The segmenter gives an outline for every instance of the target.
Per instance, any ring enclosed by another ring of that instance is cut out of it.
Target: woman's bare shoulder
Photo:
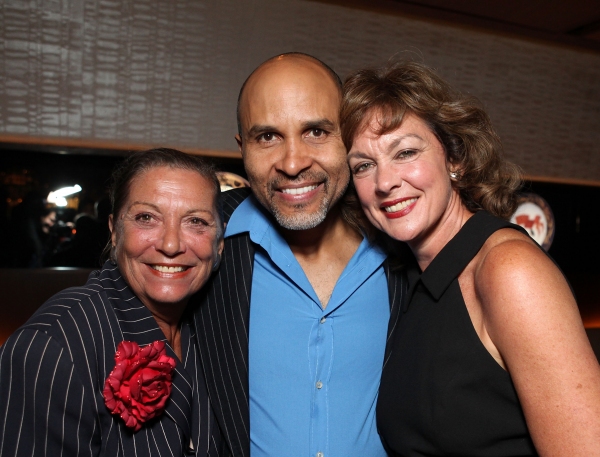
[[[567,282],[558,267],[535,242],[519,232],[509,229],[499,231],[490,238],[478,256],[474,276],[476,293],[480,303],[486,332],[499,352],[515,384],[535,445],[541,455],[600,455],[597,445],[600,439],[600,368],[587,338],[574,297]]]

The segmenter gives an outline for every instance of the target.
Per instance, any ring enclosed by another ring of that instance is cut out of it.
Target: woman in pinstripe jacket
[[[101,270],[92,273],[84,286],[65,290],[49,299],[0,349],[0,456],[179,456],[184,455],[215,456],[224,454],[220,432],[213,416],[202,373],[191,312],[187,305],[190,296],[199,290],[218,265],[223,244],[218,182],[211,167],[199,159],[174,150],[157,149],[130,156],[113,176],[110,257]]]

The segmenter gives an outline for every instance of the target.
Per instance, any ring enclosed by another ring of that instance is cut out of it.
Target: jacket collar
[[[167,354],[176,361],[176,365],[172,380],[171,395],[164,412],[168,416],[181,428],[185,438],[185,443],[189,441],[192,429],[191,422],[193,416],[189,399],[193,396],[193,382],[183,364],[175,354],[148,308],[137,297],[125,281],[117,266],[110,262],[106,262],[99,274],[98,278],[115,312],[121,332],[121,338],[115,335],[117,343],[124,340],[135,342],[142,347],[155,341],[161,341],[165,342]],[[194,340],[190,337],[192,321],[184,316],[181,330],[182,352],[186,353],[187,345]]]

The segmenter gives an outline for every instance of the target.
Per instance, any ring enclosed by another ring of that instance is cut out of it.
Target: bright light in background
[[[52,203],[57,206],[62,207],[67,206],[67,201],[65,197],[79,192],[82,190],[81,186],[76,184],[71,187],[65,187],[49,193],[47,199],[48,203]]]

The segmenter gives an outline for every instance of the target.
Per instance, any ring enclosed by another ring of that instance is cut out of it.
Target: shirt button
[[[322,317],[320,320],[321,325],[322,324],[326,322],[326,317]]]
[[[318,381],[316,384],[316,388],[319,389],[321,389],[323,385],[321,381]]]
[[[316,455],[316,457],[324,457],[324,454],[322,452],[318,452]]]

